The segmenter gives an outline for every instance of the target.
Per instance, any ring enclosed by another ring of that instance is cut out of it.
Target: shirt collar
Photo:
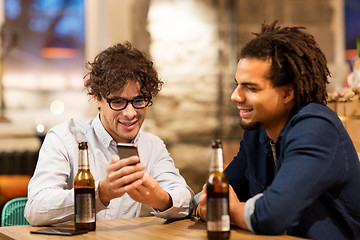
[[[262,144],[267,144],[271,142],[269,141],[273,142],[272,141],[268,136],[265,130],[263,129],[261,129],[261,134],[259,138],[259,142]],[[279,135],[276,143],[274,144],[279,143],[280,143],[283,135],[284,134],[282,130]]]
[[[113,140],[109,133],[106,130],[102,124],[100,120],[100,113],[98,113],[96,117],[93,120],[91,124],[93,126],[95,133],[99,140],[104,146],[109,147],[111,143]]]

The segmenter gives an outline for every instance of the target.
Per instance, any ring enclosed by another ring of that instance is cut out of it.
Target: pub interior
[[[360,124],[359,79],[357,85],[348,84],[348,76],[355,70],[354,63],[359,57],[356,50],[356,38],[360,33],[360,25],[353,24],[360,21],[360,3],[356,0],[325,0],[321,1],[305,0],[300,1],[274,0],[259,1],[249,0],[120,0],[60,0],[56,1],[26,0],[0,0],[1,49],[0,86],[0,208],[12,198],[26,196],[28,182],[36,165],[37,154],[47,130],[59,123],[74,117],[86,122],[97,114],[97,108],[83,90],[83,75],[85,71],[85,62],[93,58],[97,52],[117,42],[130,41],[136,47],[150,55],[165,84],[149,110],[143,127],[145,131],[151,132],[163,139],[178,168],[194,192],[199,192],[207,177],[210,154],[210,139],[223,138],[225,165],[229,163],[237,152],[242,135],[235,104],[230,101],[230,95],[234,88],[234,76],[239,48],[252,37],[251,32],[257,32],[261,23],[278,19],[280,25],[306,26],[308,32],[314,35],[327,58],[332,76],[328,90],[330,98],[329,106],[341,116],[358,152],[360,152]]]

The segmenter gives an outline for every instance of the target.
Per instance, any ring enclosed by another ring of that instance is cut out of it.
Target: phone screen
[[[136,155],[138,155],[138,153],[136,145],[131,143],[118,143],[117,146],[118,154],[120,158],[121,159],[130,157]]]

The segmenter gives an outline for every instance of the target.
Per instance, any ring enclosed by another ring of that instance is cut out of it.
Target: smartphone
[[[54,235],[58,235],[69,236],[83,234],[89,232],[86,230],[80,230],[70,229],[52,228],[44,228],[46,229],[31,230],[30,233],[35,234],[41,234]]]
[[[138,156],[137,146],[135,144],[131,143],[117,143],[117,148],[120,159],[127,158],[136,155]]]

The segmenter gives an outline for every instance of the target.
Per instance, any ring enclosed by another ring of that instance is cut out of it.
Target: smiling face
[[[292,87],[287,85],[288,86],[273,87],[271,81],[268,77],[270,72],[271,61],[265,61],[253,58],[243,58],[238,62],[235,78],[237,86],[231,96],[231,100],[237,103],[237,106],[241,120],[240,125],[246,130],[251,130],[259,128],[264,128],[271,139],[276,141],[278,135],[287,122],[294,107],[294,92]]]
[[[100,110],[100,118],[101,122],[106,130],[112,137],[117,143],[124,143],[131,142],[135,137],[139,131],[144,121],[146,114],[146,107],[142,109],[135,109],[130,102],[126,108],[120,111],[116,111],[111,109],[109,105],[103,97],[101,100],[95,99],[97,106]],[[121,98],[131,100],[142,96],[140,89],[140,84],[136,82],[132,81],[128,81],[125,85],[121,90],[110,93],[106,98]]]

